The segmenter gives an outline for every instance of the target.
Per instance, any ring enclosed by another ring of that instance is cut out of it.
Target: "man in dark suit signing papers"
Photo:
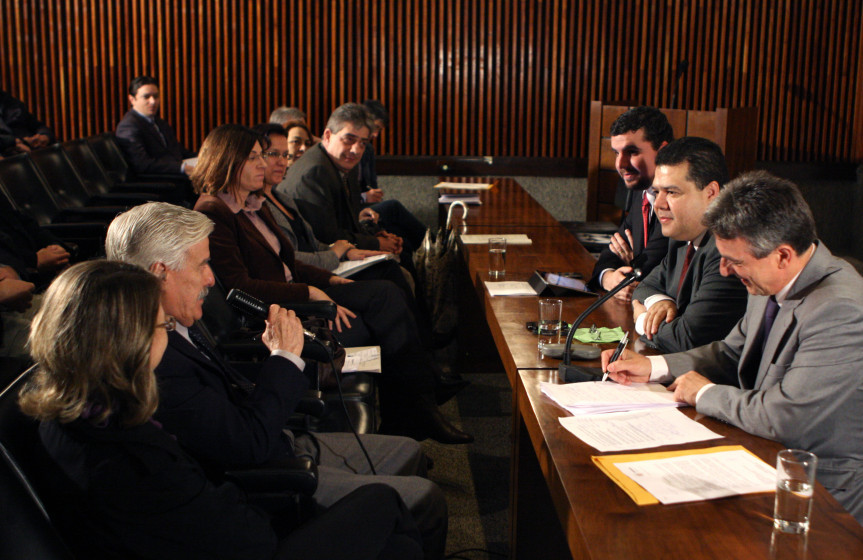
[[[751,172],[731,181],[706,212],[703,223],[713,232],[722,261],[722,274],[737,276],[750,294],[745,315],[724,339],[682,353],[645,357],[627,350],[619,361],[609,364],[611,352],[603,352],[602,362],[616,382],[670,381],[677,400],[695,406],[698,412],[723,420],[753,434],[781,442],[786,447],[804,449],[818,455],[817,478],[858,521],[863,522],[863,352],[863,280],[847,262],[834,257],[816,237],[814,221],[810,209],[794,184],[762,172]]]
[[[189,174],[194,167],[183,162],[184,159],[193,157],[194,153],[187,150],[178,142],[174,129],[163,119],[159,118],[160,96],[158,84],[154,78],[147,76],[140,76],[133,79],[129,87],[129,100],[131,107],[117,126],[115,133],[118,143],[123,150],[130,165],[135,173],[163,174]]]
[[[360,435],[378,474],[374,476],[352,433],[294,434],[284,429],[307,385],[302,358],[284,348],[279,336],[265,334],[262,338],[271,353],[253,382],[229,365],[208,343],[194,324],[203,316],[202,302],[215,279],[209,265],[209,237],[214,224],[201,213],[164,203],[155,202],[139,206],[119,215],[110,225],[106,240],[106,253],[109,259],[126,261],[151,271],[162,280],[162,306],[166,314],[176,320],[176,331],[169,333],[168,347],[156,371],[161,399],[155,417],[183,448],[203,464],[214,468],[254,465],[286,455],[309,456],[318,464],[319,483],[313,499],[326,508],[362,485],[378,482],[394,487],[409,508],[422,537],[426,558],[442,558],[447,530],[446,503],[439,488],[424,477],[427,461],[418,443],[409,438],[371,434]],[[271,305],[269,324],[276,325],[281,309]]]

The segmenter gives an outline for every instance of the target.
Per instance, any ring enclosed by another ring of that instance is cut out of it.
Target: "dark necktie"
[[[254,385],[228,364],[220,354],[210,343],[199,329],[194,325],[188,328],[189,337],[198,349],[203,354],[219,368],[225,376],[229,383],[234,386],[247,395],[251,394],[254,389]]]
[[[151,121],[151,122],[163,146],[167,145],[164,135],[155,120]]]
[[[644,247],[647,247],[649,232],[649,222],[651,206],[645,190],[642,199],[642,206],[643,228],[643,235]]]
[[[742,378],[747,389],[754,388],[757,379],[757,375],[761,365],[765,358],[764,351],[765,345],[779,310],[779,306],[774,297],[769,296],[763,319],[758,335],[759,339],[754,347],[760,349],[758,360],[754,354],[748,364],[742,371]]]
[[[678,287],[678,295],[682,287],[683,282],[695,252],[695,246],[690,242],[685,256],[683,266],[679,280]]]
[[[774,296],[770,296],[768,299],[765,311],[764,319],[762,323],[760,335],[761,335],[762,349],[762,353],[771,330],[779,310],[779,306]]]

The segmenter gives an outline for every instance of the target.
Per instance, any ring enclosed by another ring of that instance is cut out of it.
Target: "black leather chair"
[[[74,509],[69,509],[65,496],[72,483],[54,463],[41,443],[38,432],[38,422],[24,415],[17,406],[18,393],[38,365],[22,374],[0,392],[0,506],[0,559],[37,558],[41,560],[73,559],[72,550],[81,558],[107,557],[99,542],[90,535],[82,534],[83,527],[76,521]],[[280,516],[292,525],[301,523],[314,513],[314,504],[311,497],[317,487],[317,467],[310,459],[288,457],[251,468],[227,471],[224,476],[245,490],[249,502]]]
[[[185,193],[187,198],[192,195],[191,184],[186,176],[179,174],[135,174],[130,167],[112,132],[107,132],[98,135],[90,136],[86,140],[113,181],[125,182],[136,181],[144,181],[169,182]]]
[[[112,179],[100,162],[87,140],[83,139],[77,139],[62,143],[62,148],[69,158],[81,177],[88,192],[91,196],[99,194],[120,193],[128,193],[143,194],[150,200],[160,200],[170,202],[182,200],[182,194],[172,182],[123,182]]]
[[[67,208],[90,206],[135,206],[153,199],[142,193],[106,193],[90,194],[87,189],[82,178],[60,145],[55,144],[31,153],[31,158],[45,180],[46,184],[60,202]]]
[[[53,463],[40,443],[37,422],[23,415],[17,407],[17,394],[31,373],[32,368],[20,375],[0,393],[0,479],[0,503],[4,504],[0,510],[0,558],[13,558],[71,559],[72,555],[54,521],[53,514],[59,507],[59,503],[51,500],[53,485],[67,481],[63,474],[51,468]]]
[[[41,225],[56,223],[100,222],[106,225],[125,207],[110,206],[89,208],[75,207],[68,201],[63,201],[57,198],[36,166],[29,154],[24,153],[0,160],[0,187],[18,210],[29,215]]]
[[[72,255],[75,260],[92,257],[104,254],[104,239],[106,234],[107,226],[106,222],[53,223],[40,223],[38,219],[32,218],[38,223],[40,227],[48,231],[61,240],[62,244]],[[2,177],[0,177],[0,202],[1,214],[6,214],[14,211],[23,213],[19,209],[7,195],[3,186]]]
[[[341,396],[338,389],[321,390],[317,373],[317,363],[310,360],[320,360],[321,356],[311,342],[307,343],[302,357],[307,361],[306,374],[310,377],[312,392],[299,409],[302,414],[292,419],[291,425],[312,431],[350,431],[350,427],[345,420],[347,416],[358,433],[375,433],[377,424],[374,375],[367,372],[355,372],[341,375]],[[212,337],[213,341],[237,368],[252,379],[259,366],[255,363],[263,360],[269,353],[259,338],[264,326],[244,317],[226,302],[226,292],[218,278],[204,302],[203,325]],[[315,316],[330,320],[335,317],[335,306],[326,302],[310,302],[289,307],[302,317]],[[316,413],[315,399],[320,399],[323,409]]]

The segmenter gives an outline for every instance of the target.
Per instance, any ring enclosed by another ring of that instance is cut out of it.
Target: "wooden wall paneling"
[[[276,106],[287,103],[305,109],[314,132],[319,134],[330,111],[344,101],[378,97],[388,106],[394,122],[378,143],[380,153],[561,157],[587,157],[590,99],[667,106],[676,92],[680,108],[707,111],[722,107],[758,106],[759,159],[805,161],[847,161],[863,158],[862,3],[839,0],[705,0],[631,1],[503,0],[494,3],[463,0],[292,0],[127,0],[118,3],[95,0],[10,0],[1,4],[0,86],[18,96],[64,139],[111,130],[128,106],[124,89],[133,76],[149,72],[161,81],[164,117],[174,124],[183,143],[195,149],[209,129],[224,122],[257,123]],[[680,60],[689,60],[686,76],[677,84],[674,73]]]

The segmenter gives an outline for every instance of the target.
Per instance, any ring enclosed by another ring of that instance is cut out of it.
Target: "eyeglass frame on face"
[[[172,332],[176,330],[176,326],[177,322],[175,318],[171,316],[166,316],[166,321],[161,323],[156,323],[156,328],[164,328],[168,332]]]
[[[274,151],[265,151],[267,152],[262,152],[261,156],[266,160],[271,157],[276,158],[280,157],[288,161],[292,160],[291,154],[287,151],[282,152]]]

